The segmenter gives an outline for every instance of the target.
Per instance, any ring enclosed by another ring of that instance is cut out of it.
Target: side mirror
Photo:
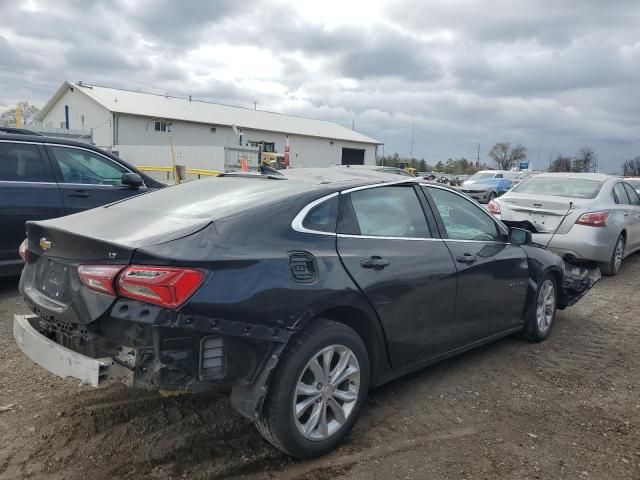
[[[509,232],[509,242],[513,244],[520,245],[525,245],[532,244],[532,235],[530,231],[524,229],[518,228],[511,228]]]
[[[124,173],[121,178],[121,182],[122,184],[130,187],[137,188],[143,185],[143,181],[139,174],[135,173]]]

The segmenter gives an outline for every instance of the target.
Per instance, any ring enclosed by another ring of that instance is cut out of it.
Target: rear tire
[[[267,441],[291,456],[299,458],[312,458],[321,456],[333,450],[349,432],[355,423],[365,403],[369,387],[369,357],[364,343],[358,334],[346,325],[324,319],[320,319],[291,339],[276,368],[272,377],[261,417],[256,426],[258,430]]]
[[[605,263],[600,263],[600,269],[603,275],[608,276],[614,276],[618,274],[620,270],[624,254],[625,244],[625,240],[624,235],[620,234],[614,246],[612,254],[609,262]]]
[[[555,322],[557,301],[558,297],[557,284],[555,278],[552,274],[548,273],[543,276],[538,285],[534,302],[535,302],[530,308],[529,314],[526,320],[523,332],[525,338],[532,342],[540,342],[545,340],[549,335]]]
[[[497,198],[497,194],[495,192],[491,192],[488,199],[488,203],[496,199]]]

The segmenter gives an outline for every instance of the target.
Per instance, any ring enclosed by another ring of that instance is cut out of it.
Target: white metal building
[[[168,166],[172,164],[169,137],[170,130],[177,163],[192,168],[219,170],[238,166],[239,158],[247,160],[250,166],[256,166],[258,161],[258,146],[283,154],[288,140],[289,148],[289,166],[294,167],[318,167],[339,164],[375,164],[376,149],[381,142],[332,122],[154,94],[143,93],[66,81],[41,110],[37,118],[43,128],[63,128],[90,132],[95,145],[113,152],[135,165],[153,165]]]

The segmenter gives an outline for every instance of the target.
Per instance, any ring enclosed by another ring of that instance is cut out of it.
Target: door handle
[[[77,190],[73,192],[68,194],[69,197],[80,198],[86,198],[90,196],[90,194],[85,190]]]
[[[390,261],[383,258],[379,256],[373,256],[369,259],[360,261],[360,263],[362,268],[365,268],[377,270],[383,270],[386,266],[390,265]]]
[[[469,265],[474,264],[477,260],[477,256],[466,253],[466,254],[457,257],[456,260],[459,263],[463,263]]]

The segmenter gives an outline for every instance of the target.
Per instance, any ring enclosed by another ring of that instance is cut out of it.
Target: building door
[[[364,149],[342,148],[342,165],[364,165],[365,151]]]

